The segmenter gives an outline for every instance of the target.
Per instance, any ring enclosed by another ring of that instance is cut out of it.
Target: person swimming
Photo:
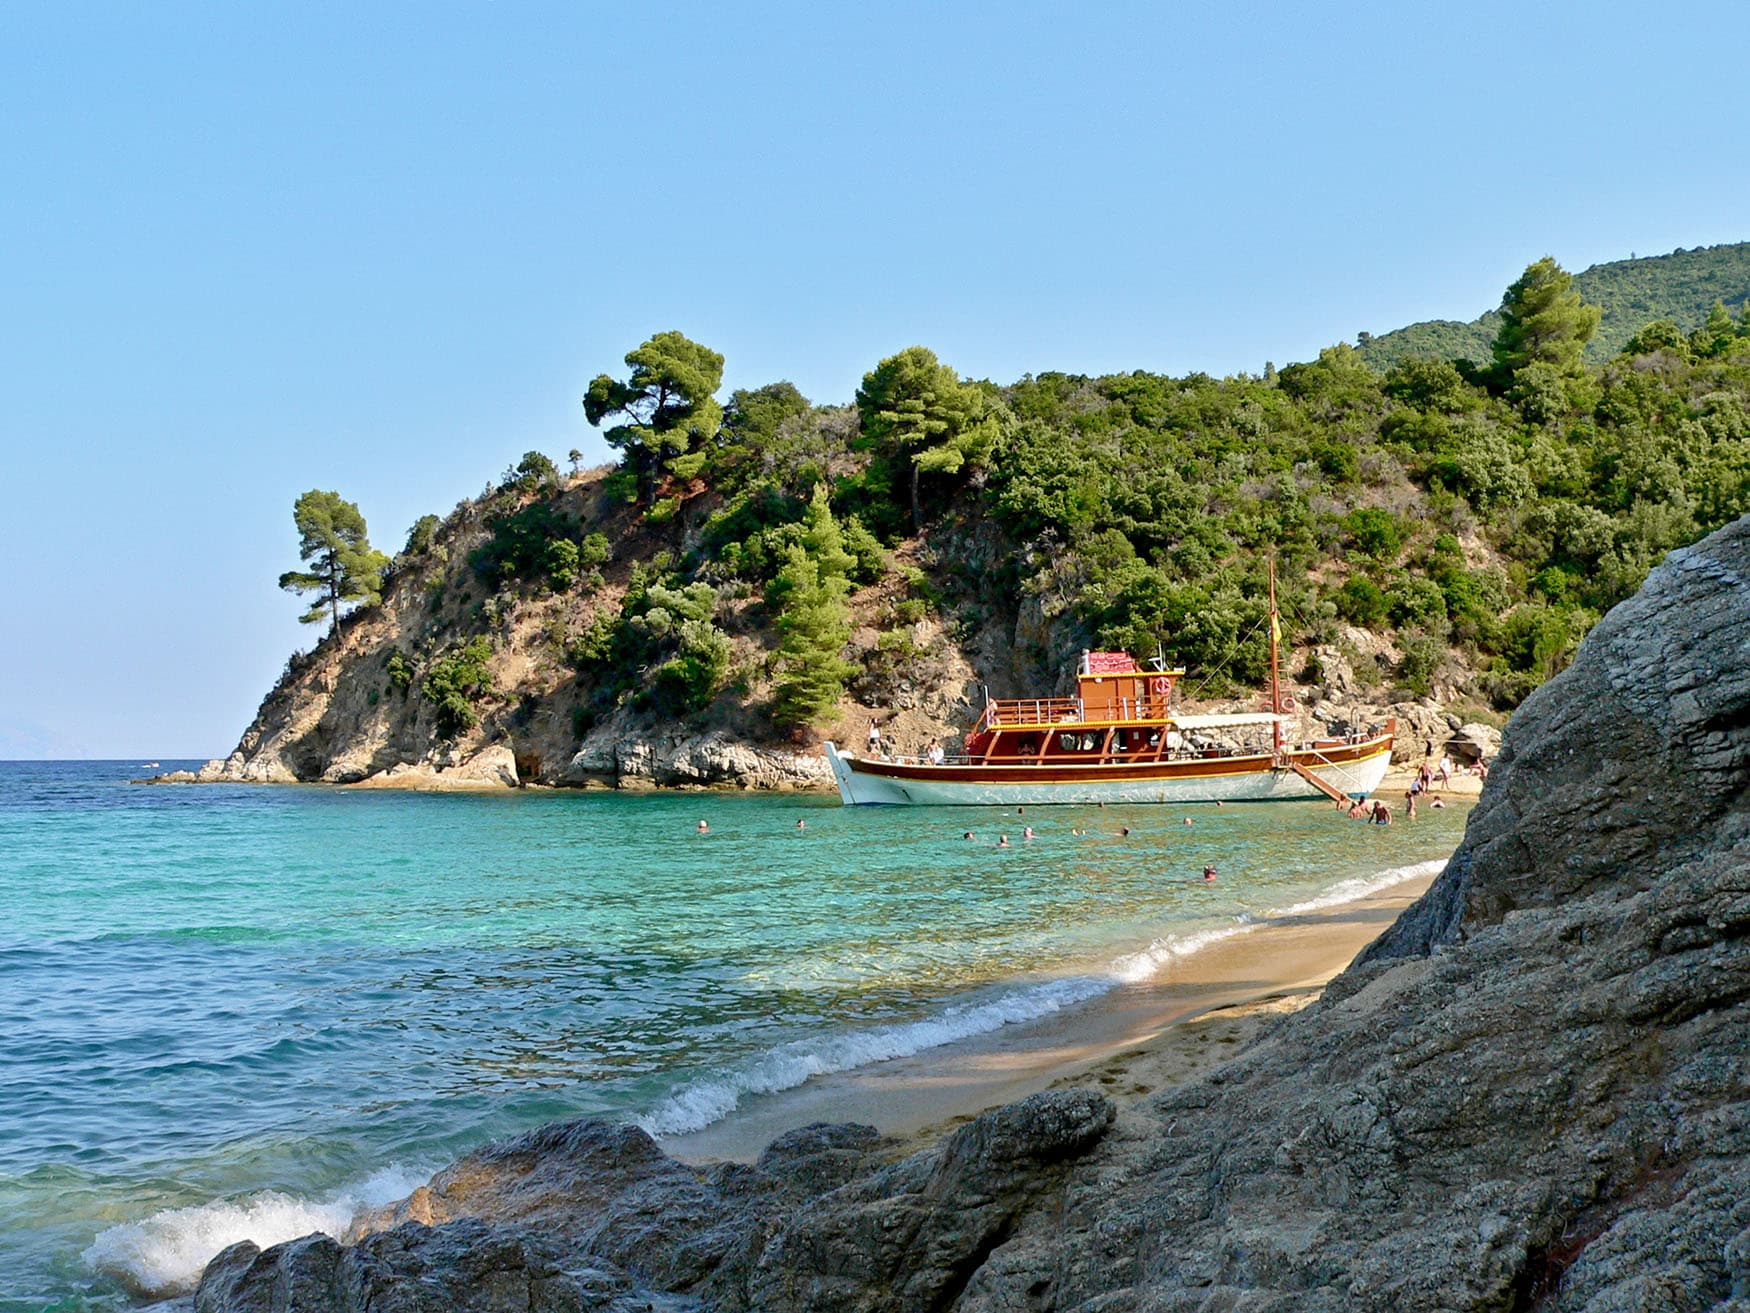
[[[1217,877],[1216,868],[1212,865],[1207,865],[1203,868],[1202,881],[1206,883],[1216,882]]]
[[[1028,826],[1023,828],[1022,837],[1025,840],[1030,840],[1035,837],[1035,833],[1031,826]]]
[[[796,827],[798,830],[802,830],[806,828],[805,819],[800,818],[797,820]]]
[[[996,846],[1000,848],[1007,848],[1011,846],[1007,833],[1000,836]]]
[[[701,819],[697,825],[697,833],[703,835],[708,833],[709,829],[707,821]]]

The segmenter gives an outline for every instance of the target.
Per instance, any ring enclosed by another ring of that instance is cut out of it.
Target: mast
[[[1278,657],[1279,627],[1275,582],[1274,558],[1273,553],[1269,560],[1269,613],[1271,714],[1279,717],[1282,713],[1279,679],[1279,661]],[[1283,744],[1280,719],[1272,723],[1273,748],[1276,755],[1281,756]]]

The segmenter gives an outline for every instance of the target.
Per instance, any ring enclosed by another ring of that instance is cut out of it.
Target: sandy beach
[[[751,1160],[779,1133],[811,1122],[864,1122],[901,1139],[928,1139],[987,1109],[1055,1085],[1094,1082],[1116,1099],[1140,1098],[1160,1087],[1192,1078],[1241,1048],[1272,1016],[1304,1006],[1431,883],[1421,876],[1352,902],[1262,923],[1174,961],[1148,982],[1120,986],[1104,996],[1046,1019],[849,1072],[817,1078],[796,1089],[750,1099],[732,1116],[701,1131],[663,1139],[665,1151],[686,1161]]]

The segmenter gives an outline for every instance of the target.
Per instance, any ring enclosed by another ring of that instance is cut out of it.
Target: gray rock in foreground
[[[1289,1310],[1750,1310],[1750,537],[1743,521],[1672,557],[1589,637],[1572,669],[1532,697],[1516,717],[1459,853],[1427,894],[1309,1008],[1285,1019],[1230,1065],[1120,1113],[1096,1093],[1057,1090],[984,1115],[934,1148],[899,1160],[867,1129],[811,1127],[781,1138],[757,1164],[695,1169],[671,1162],[639,1131],[585,1122],[547,1128],[472,1154],[402,1205],[362,1220],[350,1248],[322,1239],[228,1250],[207,1269],[196,1303],[200,1310],[659,1309],[1147,1313],[1285,1313]]]

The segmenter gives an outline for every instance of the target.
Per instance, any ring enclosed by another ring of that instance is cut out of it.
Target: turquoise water
[[[1187,951],[1271,913],[1352,896],[1438,864],[1460,837],[1464,807],[1377,829],[1310,803],[1175,808],[847,809],[824,797],[533,792],[453,796],[278,787],[133,787],[139,763],[0,763],[0,1310],[109,1309],[179,1289],[218,1248],[245,1235],[265,1243],[344,1223],[354,1206],[400,1196],[436,1168],[485,1139],[556,1118],[592,1113],[636,1119],[660,1135],[705,1126],[759,1093],[1072,1007],[1126,980],[1169,974]],[[1207,861],[1221,869],[1217,885],[1190,883]]]

